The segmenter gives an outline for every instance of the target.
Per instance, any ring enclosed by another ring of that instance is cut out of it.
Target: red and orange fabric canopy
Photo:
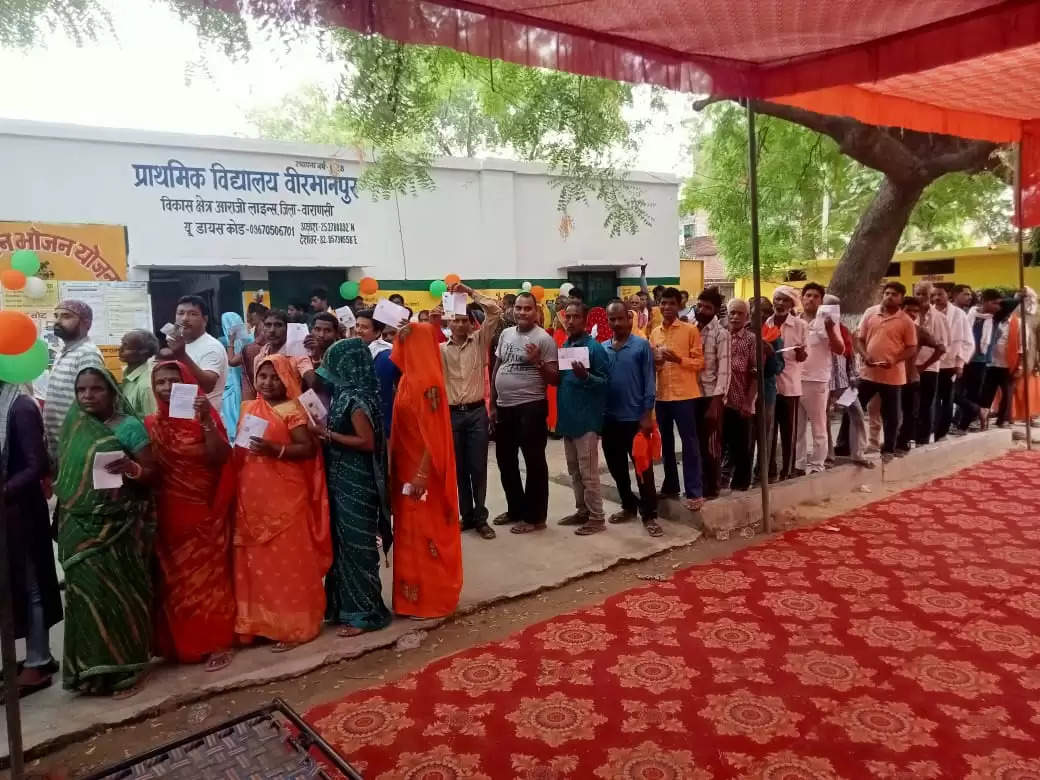
[[[411,43],[441,45],[480,56],[634,83],[649,83],[677,90],[726,96],[772,99],[824,113],[848,115],[869,123],[1003,142],[1023,141],[1023,191],[1025,224],[1040,222],[1040,74],[1040,0],[684,0],[291,0],[206,0],[268,14],[288,8],[328,23]]]

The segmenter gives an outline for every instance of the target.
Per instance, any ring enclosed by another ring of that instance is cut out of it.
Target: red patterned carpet
[[[394,683],[373,688],[312,710],[307,719],[371,780],[424,779],[585,778],[653,780],[727,778],[972,778],[978,780],[1040,778],[1040,516],[1040,456],[1022,453],[995,460],[849,513],[831,522],[840,530],[804,529],[715,563],[679,571],[672,581],[621,593],[601,605],[535,625],[499,643],[476,647],[433,664]]]

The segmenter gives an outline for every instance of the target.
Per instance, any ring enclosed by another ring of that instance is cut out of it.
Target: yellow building
[[[899,280],[910,290],[917,281],[925,281],[967,284],[976,290],[989,287],[1017,288],[1019,283],[1017,246],[999,245],[986,247],[899,253],[893,259],[884,280]],[[804,281],[785,282],[775,277],[762,281],[762,295],[771,296],[776,287],[785,283],[798,287],[808,281],[816,281],[826,286],[831,279],[837,260],[823,259],[799,267],[805,274]],[[736,279],[735,296],[746,299],[752,297],[753,285],[750,276]],[[1027,265],[1025,272],[1026,285],[1040,290],[1040,267]],[[1033,262],[1033,256],[1027,252],[1025,259],[1026,264]]]

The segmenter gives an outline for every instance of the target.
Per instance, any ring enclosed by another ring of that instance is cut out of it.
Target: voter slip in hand
[[[254,415],[247,414],[244,419],[240,422],[235,442],[235,446],[240,447],[249,448],[252,437],[262,438],[268,425],[268,421]]]
[[[577,363],[587,368],[591,367],[588,347],[570,347],[558,349],[558,364],[559,370],[572,370],[573,364]]]
[[[174,383],[171,388],[169,407],[169,417],[179,419],[195,419],[194,403],[197,396],[198,388],[196,384]]]

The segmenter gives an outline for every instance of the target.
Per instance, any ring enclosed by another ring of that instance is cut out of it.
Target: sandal
[[[612,524],[617,524],[629,522],[636,518],[636,514],[627,512],[623,510],[621,510],[614,513],[608,518],[608,522]]]
[[[579,536],[588,536],[605,531],[606,527],[604,522],[600,521],[601,522],[587,522],[580,527],[576,529],[574,533]]]
[[[486,524],[483,524],[475,529],[478,535],[482,538],[488,540],[496,538],[497,534],[491,527]]]
[[[588,515],[581,512],[576,512],[565,517],[558,521],[558,525],[563,526],[584,526],[588,521]]]
[[[521,522],[513,526],[510,530],[512,534],[524,534],[546,530],[547,526],[545,522],[537,524],[533,524],[525,522]]]
[[[692,512],[699,512],[703,507],[706,502],[704,498],[700,497],[695,498],[688,498],[682,501],[683,507]]]
[[[649,520],[644,522],[644,527],[650,537],[660,537],[664,535],[663,528],[654,520]]]
[[[270,652],[278,654],[288,652],[298,647],[300,643],[277,642],[270,648]]]
[[[209,656],[206,662],[205,669],[208,672],[214,672],[226,668],[232,662],[234,655],[234,651],[229,650],[213,653]]]
[[[495,525],[504,525],[511,524],[517,522],[517,521],[511,518],[508,512],[503,512],[494,518],[491,522]]]
[[[336,636],[342,638],[347,638],[356,637],[366,633],[365,629],[354,626],[341,626],[336,632]]]

